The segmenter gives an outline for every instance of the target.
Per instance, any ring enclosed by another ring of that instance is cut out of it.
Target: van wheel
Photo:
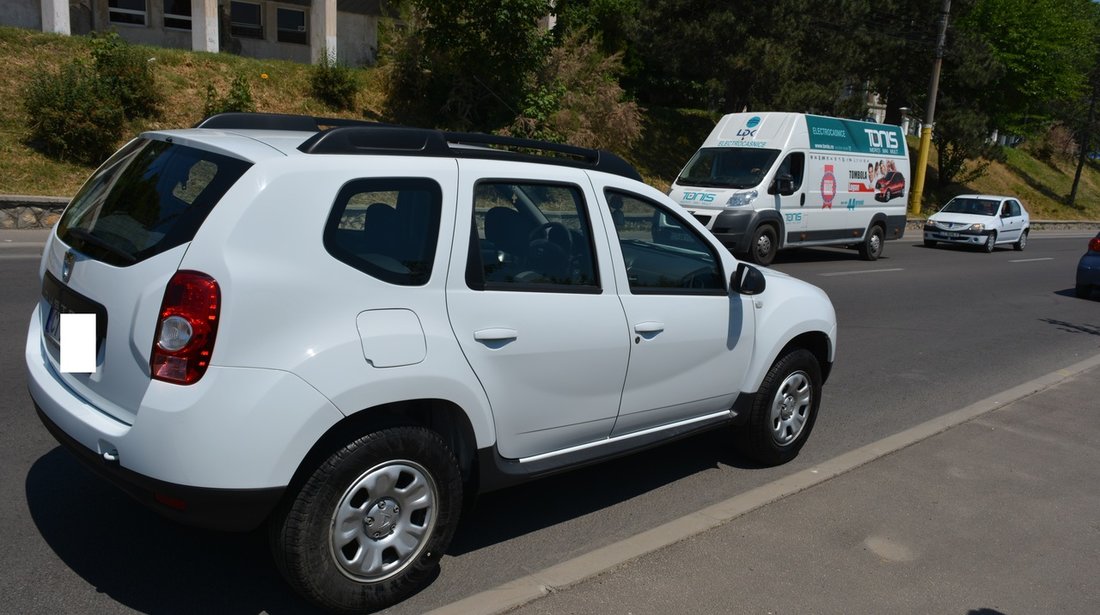
[[[756,462],[768,466],[780,465],[796,457],[813,428],[820,402],[822,382],[820,366],[816,357],[806,349],[798,348],[783,355],[774,363],[765,377],[750,409],[747,424],[739,428],[736,433],[740,451]]]
[[[865,239],[859,246],[859,253],[864,260],[871,261],[877,260],[882,254],[884,250],[884,232],[881,226],[873,225],[869,230]]]
[[[757,227],[753,234],[749,249],[748,256],[749,260],[762,266],[768,266],[773,260],[777,251],[777,235],[774,227],[764,224]]]
[[[372,611],[391,606],[426,586],[434,578],[438,564],[452,537],[462,506],[462,483],[457,461],[443,440],[436,433],[420,427],[395,427],[368,434],[337,450],[322,463],[277,514],[269,529],[276,564],[289,583],[306,598],[329,610],[346,613]]]

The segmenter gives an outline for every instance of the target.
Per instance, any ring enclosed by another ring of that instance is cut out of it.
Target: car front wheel
[[[996,232],[989,234],[983,248],[986,253],[991,253],[994,251],[996,240]]]
[[[737,436],[740,450],[751,459],[766,466],[780,465],[796,457],[812,430],[820,402],[822,382],[821,369],[816,357],[806,349],[798,348],[785,353],[775,362],[765,377],[750,409],[747,423],[738,429]]]
[[[1014,250],[1019,251],[1023,251],[1027,245],[1028,235],[1028,231],[1025,230],[1020,236],[1019,238],[1013,245]]]
[[[331,454],[314,471],[271,523],[271,541],[276,563],[291,585],[307,598],[328,610],[347,613],[373,611],[395,604],[429,584],[451,538],[460,513],[462,483],[457,461],[444,441],[436,433],[420,427],[395,427],[364,435]]]

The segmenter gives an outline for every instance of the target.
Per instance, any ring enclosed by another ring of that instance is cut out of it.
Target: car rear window
[[[182,145],[137,138],[115,154],[81,189],[62,216],[56,232],[63,241],[88,256],[116,266],[125,266],[133,264],[192,240],[199,227],[223,195],[252,165],[247,161]]]

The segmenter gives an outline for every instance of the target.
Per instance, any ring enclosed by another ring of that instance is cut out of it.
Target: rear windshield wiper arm
[[[116,256],[125,260],[127,264],[134,264],[137,260],[135,256],[103,240],[86,230],[78,228],[69,228],[66,233],[75,237],[86,243],[93,245],[107,251]]]

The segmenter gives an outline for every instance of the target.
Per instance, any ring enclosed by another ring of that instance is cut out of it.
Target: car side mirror
[[[739,294],[746,295],[756,295],[762,293],[766,287],[766,280],[764,274],[757,268],[743,262],[738,264],[736,271],[731,278],[730,285],[731,290]]]
[[[792,176],[788,174],[784,174],[776,177],[775,184],[777,193],[781,195],[788,196],[794,193],[794,180]]]

